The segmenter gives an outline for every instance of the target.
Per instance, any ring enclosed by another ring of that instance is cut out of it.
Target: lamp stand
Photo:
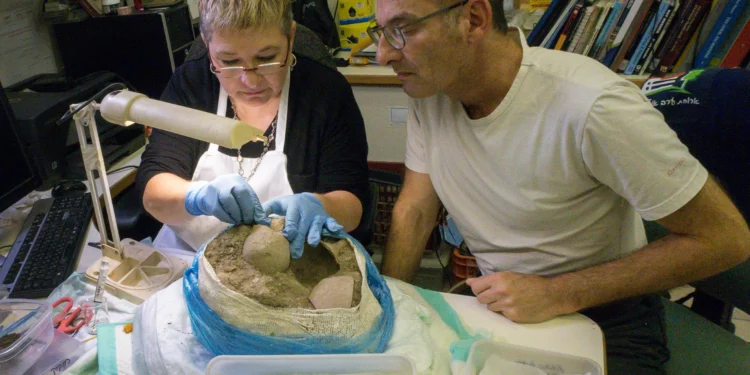
[[[131,239],[121,241],[117,227],[111,194],[94,115],[99,108],[98,103],[92,102],[75,114],[74,118],[93,205],[95,219],[101,235],[102,259],[87,269],[86,274],[87,280],[95,284],[98,278],[101,260],[108,260],[110,269],[104,288],[113,295],[138,304],[179,278],[187,267],[187,262],[176,256],[160,252],[156,249]],[[104,218],[105,211],[106,213],[112,238],[108,239]],[[100,186],[97,182],[94,171],[98,172]]]

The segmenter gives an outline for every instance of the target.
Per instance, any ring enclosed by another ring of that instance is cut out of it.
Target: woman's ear
[[[290,38],[289,45],[289,49],[288,54],[292,54],[295,39],[296,29],[297,24],[296,21],[292,21],[291,26],[289,38]]]

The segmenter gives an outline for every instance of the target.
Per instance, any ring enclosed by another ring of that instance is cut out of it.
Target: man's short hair
[[[506,33],[508,28],[507,22],[505,18],[502,0],[487,0],[490,4],[493,16],[493,28],[503,33]],[[458,2],[458,0],[438,0],[439,5],[444,6],[449,6],[454,4]]]

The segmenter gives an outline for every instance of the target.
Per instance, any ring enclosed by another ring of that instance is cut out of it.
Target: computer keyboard
[[[10,298],[41,298],[46,297],[75,270],[79,255],[87,235],[93,211],[90,193],[75,192],[70,194],[37,201],[30,212],[0,271],[0,280],[10,291]]]

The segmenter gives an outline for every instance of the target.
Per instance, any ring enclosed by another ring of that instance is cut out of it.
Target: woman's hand
[[[214,216],[223,222],[234,224],[251,224],[256,223],[270,226],[270,220],[265,214],[259,199],[250,185],[238,174],[219,176],[211,182],[201,181],[190,183],[184,202],[185,210],[193,216],[206,215]]]
[[[266,215],[275,214],[285,217],[285,227],[282,233],[290,243],[292,258],[297,259],[303,254],[305,239],[312,246],[317,246],[320,242],[322,229],[325,228],[332,232],[340,232],[344,228],[327,214],[320,200],[311,193],[300,193],[271,200],[262,205]]]

